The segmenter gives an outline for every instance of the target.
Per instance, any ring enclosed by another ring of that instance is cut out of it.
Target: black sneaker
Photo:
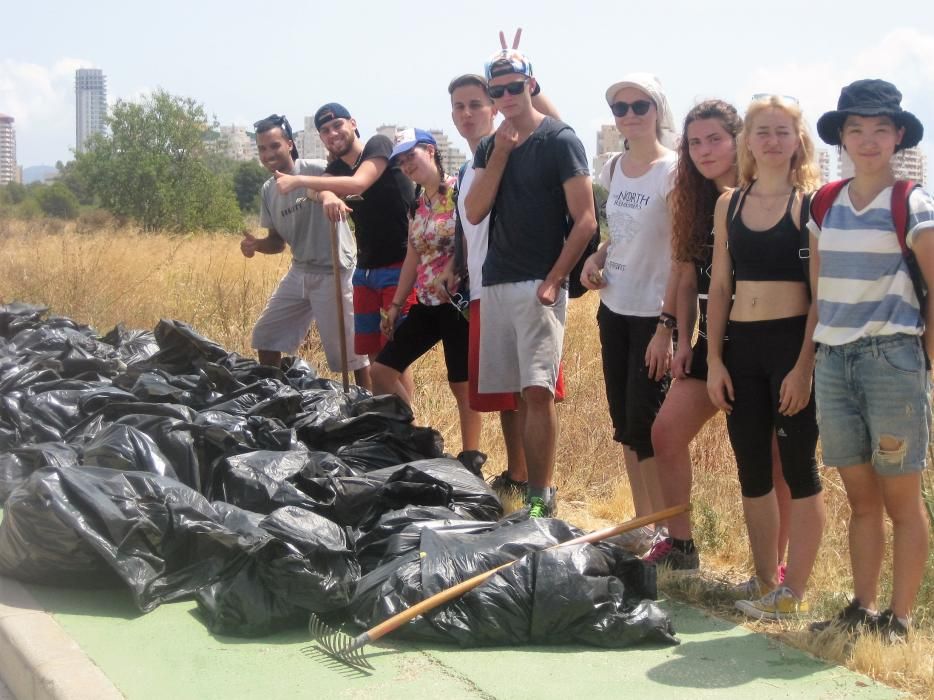
[[[491,489],[502,495],[524,496],[527,486],[527,481],[520,481],[514,480],[509,476],[508,471],[504,471],[489,481]]]
[[[831,619],[813,623],[809,627],[811,632],[821,632],[832,627],[837,627],[847,631],[858,632],[867,629],[876,629],[878,616],[861,607],[859,599],[854,599],[838,615]]]
[[[481,476],[481,470],[487,459],[487,455],[477,450],[463,451],[457,455],[456,459],[475,475]]]
[[[894,614],[891,609],[887,609],[878,615],[875,622],[875,631],[881,636],[883,643],[895,644],[899,644],[907,642],[908,634],[908,629]]]

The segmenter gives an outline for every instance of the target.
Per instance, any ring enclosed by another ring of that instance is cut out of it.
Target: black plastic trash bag
[[[249,519],[241,517],[238,531],[220,523],[230,520],[200,494],[172,479],[142,472],[123,472],[93,467],[74,469],[54,467],[37,471],[8,498],[0,528],[0,573],[30,583],[82,585],[111,585],[115,574],[128,586],[139,610],[146,612],[163,602],[188,596],[241,566],[246,549],[264,538],[263,530],[245,527]],[[221,505],[224,509],[235,510],[233,506]]]
[[[237,572],[198,592],[197,597],[199,610],[212,633],[240,636],[262,636],[286,627],[306,626],[309,612],[326,613],[345,607],[349,602],[359,575],[359,567],[353,554],[345,531],[333,523],[315,514],[299,508],[286,507],[275,511],[258,523],[258,527],[269,534],[269,538],[250,550],[249,557]]]
[[[14,447],[11,451],[0,453],[0,504],[5,503],[14,489],[27,480],[36,471],[47,466],[70,467],[76,467],[79,463],[79,456],[76,450],[68,445],[56,442],[45,442]]]
[[[128,365],[144,361],[160,350],[154,335],[151,331],[137,330],[127,330],[123,324],[119,324],[104,336],[100,337],[100,341],[114,347],[119,358]]]
[[[48,307],[20,302],[13,302],[5,305],[0,305],[0,337],[10,338],[18,332],[23,326],[39,323],[43,315],[48,311]]]
[[[502,523],[485,532],[468,533],[422,526],[419,548],[387,562],[361,579],[349,610],[357,624],[367,629],[420,601],[466,579],[522,556],[518,562],[458,599],[416,619],[399,630],[399,635],[412,639],[452,642],[465,647],[579,642],[607,647],[621,647],[641,643],[677,643],[669,616],[652,602],[656,596],[655,569],[612,544],[573,545],[542,552],[544,548],[575,536],[580,533],[559,520],[537,519]]]

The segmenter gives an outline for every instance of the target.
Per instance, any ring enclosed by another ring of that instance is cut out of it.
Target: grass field
[[[201,234],[178,236],[151,234],[125,228],[78,233],[73,225],[54,220],[22,222],[0,218],[0,303],[18,300],[49,305],[53,313],[70,316],[105,332],[121,321],[129,328],[152,328],[161,317],[183,320],[228,349],[250,355],[250,328],[289,263],[288,255],[261,256],[248,260],[240,255],[237,235]],[[560,428],[557,477],[563,517],[585,528],[626,520],[633,512],[620,448],[612,441],[605,399],[595,318],[597,297],[593,293],[571,303],[567,327],[565,364],[568,398],[559,408]],[[667,592],[698,602],[727,617],[734,617],[730,603],[711,592],[711,580],[744,581],[752,570],[743,520],[734,463],[722,416],[710,422],[691,446],[695,467],[694,510],[695,536],[702,555],[703,578],[688,581],[672,578],[662,581]],[[885,647],[868,637],[851,644],[835,634],[812,638],[804,622],[756,625],[782,639],[921,697],[934,697],[934,576],[930,562],[916,608],[912,641],[901,647]],[[846,603],[851,586],[846,535],[847,504],[836,473],[823,472],[829,520],[812,579],[809,596],[813,619],[831,615]],[[441,353],[433,351],[416,365],[415,420],[430,423],[443,434],[453,454],[459,450],[457,413],[446,382]],[[494,415],[486,415],[481,449],[488,452],[490,473],[504,469],[505,455]],[[314,333],[300,352],[317,366],[323,367],[323,355]],[[889,580],[883,580],[882,601],[887,600]]]

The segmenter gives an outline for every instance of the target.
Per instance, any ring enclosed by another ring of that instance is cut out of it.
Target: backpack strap
[[[909,201],[911,192],[919,185],[912,180],[899,180],[894,183],[892,191],[891,209],[897,237],[922,314],[924,315],[926,306],[927,288],[916,257],[914,253],[907,245],[908,220],[910,213],[910,206]]]
[[[801,206],[799,220],[799,247],[798,256],[802,263],[805,282],[809,296],[813,297],[810,282],[810,233],[807,225],[810,217],[810,210],[812,193],[802,194]]]
[[[819,229],[822,227],[824,218],[834,202],[844,187],[852,178],[848,178],[829,183],[822,186],[811,196],[810,203],[810,219],[814,220]]]

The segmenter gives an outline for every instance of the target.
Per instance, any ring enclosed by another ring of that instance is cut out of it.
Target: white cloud
[[[902,106],[913,112],[927,127],[926,137],[921,144],[928,156],[929,179],[934,178],[934,95],[930,88],[934,81],[934,34],[926,34],[915,29],[903,28],[888,32],[875,44],[867,46],[851,57],[842,56],[833,63],[793,63],[752,70],[744,85],[743,93],[737,96],[737,104],[744,104],[753,93],[765,91],[797,97],[812,128],[821,114],[835,108],[840,89],[851,82],[863,78],[882,78],[894,83],[903,94]]]
[[[17,153],[19,162],[28,166],[41,163],[50,164],[60,159],[67,160],[69,156],[68,148],[73,148],[74,120],[74,77],[76,69],[93,66],[89,60],[65,57],[50,66],[15,61],[7,59],[0,61],[0,111],[14,117],[17,137]],[[67,141],[67,135],[72,135],[72,142]]]

